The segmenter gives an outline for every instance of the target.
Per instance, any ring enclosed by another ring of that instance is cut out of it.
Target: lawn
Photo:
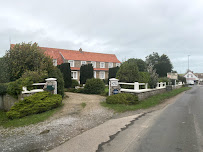
[[[142,101],[140,101],[140,103],[135,105],[131,105],[117,104],[108,104],[105,102],[101,102],[101,105],[110,109],[112,109],[116,112],[117,112],[134,111],[140,109],[144,109],[155,106],[156,105],[162,102],[166,99],[170,98],[179,94],[180,93],[185,91],[191,89],[190,87],[181,87],[183,88],[175,89],[169,92],[165,92],[165,93],[152,96]]]
[[[15,119],[11,120],[7,118],[6,113],[6,112],[0,110],[0,126],[2,126],[6,128],[9,127],[15,127],[26,126],[31,124],[35,124],[43,121],[47,119],[51,116],[56,112],[61,109],[61,108],[63,105],[59,107],[39,114],[36,114],[24,117],[19,119]]]

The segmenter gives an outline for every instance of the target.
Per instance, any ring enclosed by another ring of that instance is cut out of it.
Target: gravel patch
[[[56,113],[53,117],[43,122],[38,123],[38,124],[15,128],[0,128],[0,151],[5,152],[34,152],[47,151],[57,146],[78,135],[85,131],[97,126],[103,123],[109,119],[113,117],[113,111],[107,109],[99,105],[100,102],[105,100],[105,97],[100,96],[96,95],[90,95],[71,93],[66,93],[66,97],[63,101],[64,105],[62,109]],[[87,104],[85,108],[82,108],[81,103],[84,102]]]

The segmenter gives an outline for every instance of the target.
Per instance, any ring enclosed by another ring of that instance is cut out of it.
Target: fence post
[[[145,89],[148,89],[148,83],[145,83]]]
[[[134,82],[134,90],[139,90],[139,83],[138,82]]]
[[[163,82],[160,82],[160,87],[163,87]]]

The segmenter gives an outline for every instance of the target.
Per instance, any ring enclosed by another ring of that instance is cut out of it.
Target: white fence
[[[155,90],[153,89],[148,89],[148,83],[141,83],[137,82],[131,83],[118,82],[119,85],[132,85],[135,87],[132,89],[125,89],[121,87],[120,91],[123,92],[128,92],[139,93],[146,92],[151,90]],[[154,89],[161,89],[166,88],[166,82],[159,82],[161,83],[157,83],[157,87]],[[144,88],[142,89],[140,89],[140,86],[144,86]]]

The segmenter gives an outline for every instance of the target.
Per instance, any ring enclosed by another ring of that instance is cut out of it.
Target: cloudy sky
[[[186,71],[188,64],[188,55],[190,55],[190,69],[196,72],[203,72],[203,0],[112,0],[28,0],[0,0],[0,57],[4,55],[9,48],[10,43],[33,42],[37,42],[39,46],[78,50],[80,47],[85,51],[108,53],[116,54],[119,60],[123,61],[129,58],[138,58],[145,59],[145,57],[153,52],[157,52],[160,54],[167,54],[171,60],[175,70],[182,74]]]

